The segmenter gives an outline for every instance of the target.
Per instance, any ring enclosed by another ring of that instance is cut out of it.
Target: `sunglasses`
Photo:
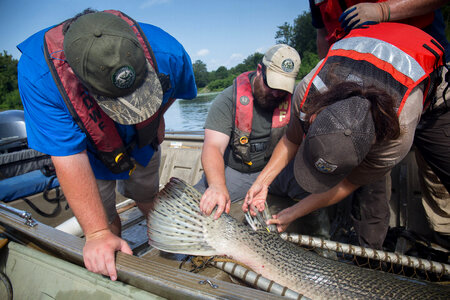
[[[261,65],[261,72],[263,77],[263,81],[266,86],[270,88],[270,87],[267,82],[266,71],[266,67],[262,62]]]

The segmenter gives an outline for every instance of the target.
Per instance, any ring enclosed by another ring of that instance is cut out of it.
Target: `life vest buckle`
[[[133,172],[134,172],[136,168],[136,164],[134,164],[132,168],[129,172],[129,176],[131,176]]]
[[[243,145],[248,144],[249,139],[248,138],[247,136],[242,136],[239,140],[240,144]]]
[[[115,158],[115,162],[118,163],[123,159],[124,155],[124,153],[119,153]]]

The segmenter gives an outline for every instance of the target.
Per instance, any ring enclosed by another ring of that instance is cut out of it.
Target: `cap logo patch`
[[[131,87],[134,83],[136,78],[136,75],[134,69],[130,66],[124,66],[120,68],[113,74],[112,79],[114,86],[121,89],[127,89]]]
[[[314,163],[315,167],[318,171],[322,173],[329,174],[333,172],[337,169],[337,165],[336,165],[329,163],[323,159],[321,158],[320,158]]]
[[[242,105],[248,105],[250,101],[248,97],[246,96],[241,96],[239,100]]]
[[[294,69],[294,65],[295,65],[291,58],[290,60],[290,58],[283,60],[281,67],[283,70],[284,71],[288,73],[292,72]]]

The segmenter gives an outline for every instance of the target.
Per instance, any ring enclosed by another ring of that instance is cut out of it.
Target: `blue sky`
[[[304,0],[166,0],[99,0],[93,1],[79,0],[0,0],[0,51],[5,50],[16,59],[20,59],[20,53],[15,46],[37,31],[60,22],[73,16],[88,7],[100,10],[109,9],[118,9],[138,21],[152,24],[162,28],[181,42],[191,57],[193,62],[199,59],[205,62],[209,71],[216,70],[219,66],[232,67],[239,63],[248,56],[257,51],[262,53],[275,43],[275,34],[278,26],[287,22],[292,24],[294,19],[305,11],[309,10],[308,1]]]

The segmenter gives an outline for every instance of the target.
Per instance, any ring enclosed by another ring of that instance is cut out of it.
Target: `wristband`
[[[86,239],[94,238],[98,235],[99,235],[100,232],[105,231],[110,231],[110,229],[108,228],[102,228],[104,229],[100,229],[95,231],[88,234],[85,234]]]
[[[386,4],[388,11],[388,16],[387,21],[390,21],[390,7],[388,3],[386,3]]]
[[[390,19],[390,8],[388,4],[389,3],[383,2],[379,3],[378,3],[380,7],[381,11],[381,18],[380,22],[388,22]]]

